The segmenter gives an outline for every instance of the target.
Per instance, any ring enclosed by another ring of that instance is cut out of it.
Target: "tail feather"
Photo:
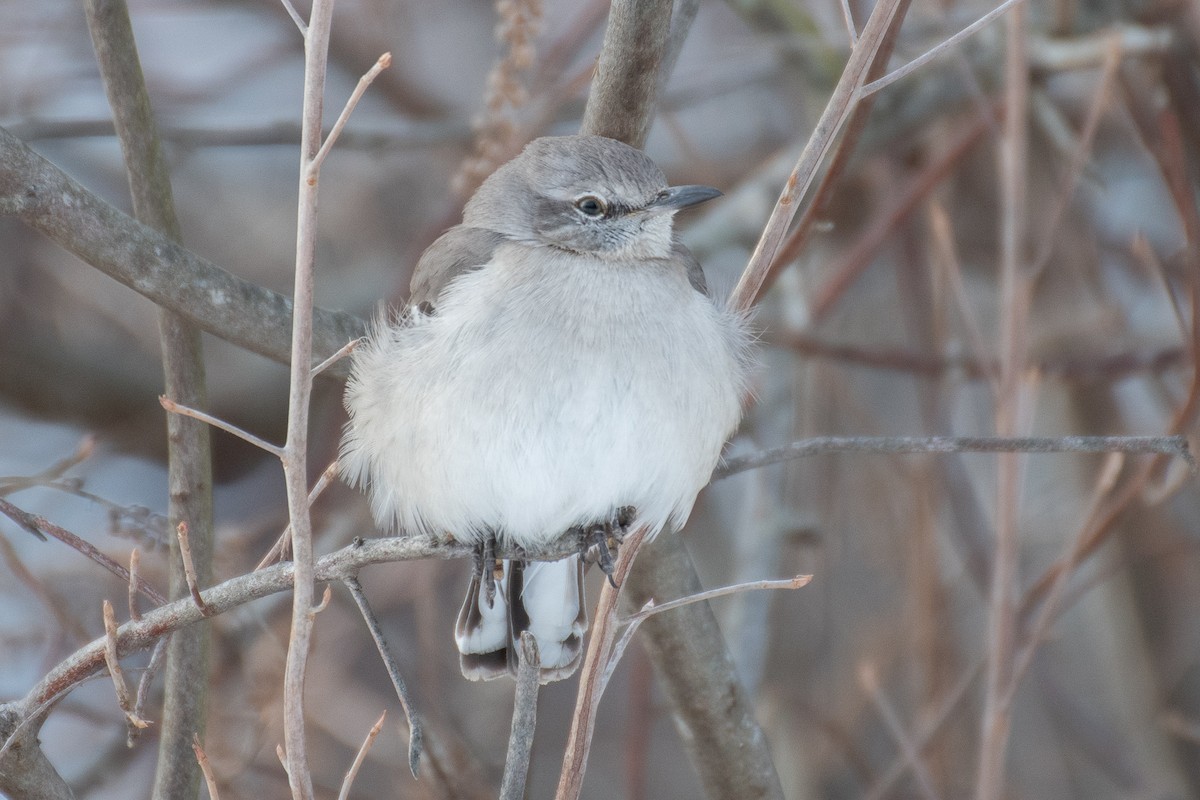
[[[503,575],[490,607],[479,575],[473,575],[466,600],[459,614],[456,634],[463,674],[471,680],[486,680],[517,672],[517,652],[515,644],[524,630],[531,631],[538,645],[541,667],[540,679],[543,683],[567,678],[577,669],[581,660],[583,637],[588,625],[583,583],[584,568],[580,556],[572,556],[555,562],[504,561]]]

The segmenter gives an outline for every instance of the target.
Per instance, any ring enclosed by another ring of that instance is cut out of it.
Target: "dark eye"
[[[575,201],[575,207],[587,216],[595,218],[603,216],[607,212],[607,207],[604,201],[600,198],[590,195],[585,195]]]

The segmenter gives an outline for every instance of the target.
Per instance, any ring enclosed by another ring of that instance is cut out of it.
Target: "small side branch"
[[[358,751],[355,758],[344,779],[339,795],[337,800],[348,800],[351,788],[365,758],[381,730],[386,717],[386,709],[369,731]]]
[[[380,654],[407,718],[410,732],[409,755],[409,768],[415,778],[418,774],[418,764],[422,749],[422,730],[420,718],[415,711],[405,682],[399,671],[399,667],[386,642],[381,625],[366,599],[365,594],[356,576],[345,576],[343,581],[354,599],[365,621]]]
[[[118,651],[117,626],[112,605],[108,600],[104,600],[102,606],[105,632],[104,647],[104,658],[115,688],[118,704],[125,716],[128,724],[133,728],[144,729],[150,724],[135,713],[133,698],[129,691],[119,662]]]
[[[192,745],[195,753],[198,764],[203,774],[210,798],[210,800],[219,800],[219,793],[217,788],[215,776],[208,758],[202,746],[198,735],[193,734],[193,741]]]
[[[208,424],[233,435],[277,457],[282,457],[283,449],[246,431],[205,412],[176,403],[163,394],[159,399],[160,405],[169,412],[192,418]]]
[[[177,535],[180,553],[183,565],[186,582],[192,599],[205,617],[213,616],[213,612],[205,603],[201,596],[189,541],[189,527],[186,521],[181,521],[177,527]]]

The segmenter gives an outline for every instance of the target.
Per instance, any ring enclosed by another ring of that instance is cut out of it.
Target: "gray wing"
[[[679,259],[683,261],[686,267],[689,282],[694,289],[704,295],[708,296],[706,280],[703,270],[699,262],[686,246],[676,240],[673,247],[674,255]]]
[[[441,294],[452,281],[459,276],[483,266],[489,262],[495,249],[505,239],[501,234],[483,229],[459,225],[450,229],[435,241],[422,255],[414,271],[410,285],[410,306],[425,307],[426,313],[436,305]]]

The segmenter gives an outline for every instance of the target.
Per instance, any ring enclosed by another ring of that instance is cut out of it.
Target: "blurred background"
[[[755,403],[729,451],[741,455],[813,435],[992,435],[1000,413],[1023,435],[1192,433],[1196,410],[1197,187],[1200,183],[1200,6],[1186,0],[1030,0],[1022,36],[1028,55],[1026,150],[1014,165],[999,166],[1005,46],[1002,21],[882,92],[846,173],[756,312],[761,348]],[[973,792],[979,760],[989,625],[989,580],[997,532],[1017,539],[1019,644],[1037,640],[1015,692],[1005,795],[1012,798],[1200,798],[1200,496],[1184,465],[1148,456],[1028,455],[1009,461],[1016,488],[1005,488],[997,455],[884,456],[847,454],[791,462],[718,481],[703,494],[684,535],[706,586],[812,572],[812,584],[795,592],[741,594],[714,604],[790,798],[960,798]],[[418,254],[454,222],[477,179],[536,135],[576,133],[608,7],[605,2],[464,0],[343,0],[336,8],[327,97],[329,118],[382,51],[395,59],[368,92],[322,173],[317,304],[362,315],[403,299]],[[137,546],[146,579],[165,590],[165,436],[155,307],[10,218],[0,216],[0,496],[76,533],[124,564]],[[286,12],[272,0],[132,0],[134,31],[171,169],[185,246],[238,275],[281,292],[291,292],[302,71],[301,39]],[[837,0],[703,0],[646,145],[674,183],[711,183],[726,195],[680,220],[718,295],[730,290],[845,61],[850,38]],[[0,124],[115,206],[129,211],[126,178],[81,6],[61,0],[0,3]],[[465,785],[495,797],[508,733],[513,685],[462,680],[451,635],[468,563],[375,565],[362,575],[422,710],[452,742]],[[333,605],[319,617],[309,676],[310,747],[318,793],[332,797],[365,733],[384,708],[390,716],[356,783],[356,797],[433,797],[406,772],[399,706],[363,624],[345,592],[335,588]],[[290,605],[281,594],[216,619],[207,750],[225,797],[284,797],[280,692]],[[0,699],[19,697],[54,664],[101,632],[100,600],[125,598],[125,586],[61,543],[38,541],[5,518],[0,524]],[[603,701],[584,797],[693,798],[700,793],[644,654],[631,647]],[[153,729],[131,748],[106,676],[71,693],[41,731],[47,754],[81,798],[147,797],[157,754]],[[282,474],[276,460],[216,431],[217,580],[251,570],[286,524]],[[263,437],[283,440],[287,389],[285,368],[206,335],[211,411]],[[529,797],[552,796],[575,694],[574,679],[543,690]],[[990,10],[989,3],[922,0],[910,9],[892,64],[902,65]],[[319,554],[374,533],[362,497],[339,486],[315,508]],[[343,418],[339,384],[327,380],[316,388],[311,461],[315,474],[334,456]],[[1018,230],[1029,302],[1003,291],[1004,230]],[[997,379],[1008,342],[1019,341],[1015,389],[1004,395]],[[1000,186],[1016,174],[1027,188],[1005,202]],[[871,6],[848,3],[860,28]]]

